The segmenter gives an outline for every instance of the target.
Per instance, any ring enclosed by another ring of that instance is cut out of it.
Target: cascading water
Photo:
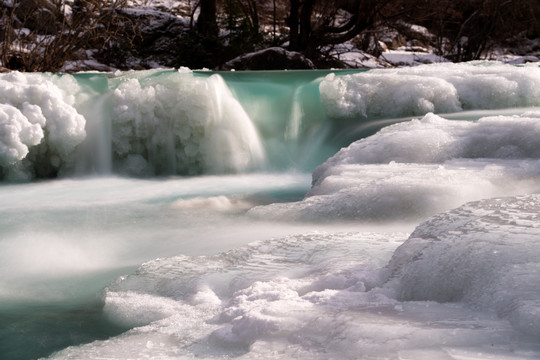
[[[0,308],[0,359],[22,359],[228,358],[369,359],[537,359],[540,355],[538,316],[540,306],[538,224],[540,177],[540,69],[537,64],[517,67],[488,62],[363,71],[329,71],[210,72],[181,69],[62,75],[13,73],[0,75]]]
[[[4,77],[6,93],[12,85],[18,90],[2,99],[4,105],[20,115],[19,126],[9,126],[6,137],[2,174],[5,179],[25,179],[55,176],[59,174],[102,174],[113,173],[140,176],[227,173],[239,173],[247,171],[284,169],[292,166],[305,170],[317,165],[346,143],[340,142],[332,143],[328,137],[332,126],[319,99],[318,86],[328,71],[315,72],[257,73],[237,74],[164,70],[111,74],[89,73],[59,76],[42,74],[27,76],[15,73]],[[37,121],[26,107],[43,111],[60,111],[67,123],[77,124],[78,129],[70,129],[69,125],[55,124],[52,113]],[[65,151],[60,154],[49,151],[61,139],[66,140]],[[27,136],[28,126],[43,134]],[[39,98],[32,98],[33,91],[43,93]],[[65,131],[66,134],[55,136],[55,131]],[[54,98],[52,103],[47,97]]]
[[[18,122],[20,126],[11,126],[14,130],[9,138],[21,139],[12,145],[6,141],[6,147],[25,149],[17,155],[4,160],[3,167],[5,177],[12,178],[22,172],[25,177],[40,177],[72,172],[76,169],[81,173],[94,171],[100,174],[113,172],[143,176],[177,174],[242,172],[251,168],[261,168],[265,159],[264,151],[253,124],[218,75],[206,79],[194,77],[191,72],[162,71],[133,75],[121,75],[110,78],[102,74],[83,74],[72,76],[35,75],[22,85],[26,78],[22,75],[12,75],[20,78],[16,95],[5,101],[10,108],[20,114]],[[53,114],[46,114],[43,119],[34,119],[34,114],[27,114],[32,109],[54,111],[60,111],[65,108],[66,122],[75,123],[80,127],[72,130],[62,124],[55,124]],[[61,153],[43,151],[44,143],[50,147],[64,145]],[[43,94],[35,101],[29,94],[38,91]],[[34,129],[43,133],[32,137],[26,134]],[[66,136],[56,136],[55,132],[65,128]],[[42,98],[55,96],[56,104]],[[50,169],[46,171],[40,170],[44,164]],[[14,152],[7,148],[6,155]],[[40,88],[36,87],[35,82],[40,82]]]

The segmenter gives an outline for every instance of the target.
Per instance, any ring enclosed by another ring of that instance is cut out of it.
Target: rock
[[[280,47],[274,47],[259,51],[242,55],[227,62],[220,67],[220,70],[258,70],[309,69],[314,69],[316,68],[312,61],[307,58],[301,53],[288,51]]]

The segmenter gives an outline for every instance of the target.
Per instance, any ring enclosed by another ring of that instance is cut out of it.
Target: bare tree
[[[411,20],[413,19],[429,28],[436,36],[436,47],[440,55],[455,61],[463,61],[474,60],[483,58],[494,44],[500,43],[522,32],[531,31],[537,23],[536,18],[540,4],[540,0],[426,0],[417,2],[409,14]]]
[[[259,13],[257,4],[257,0],[237,0],[243,12],[250,22],[252,31],[256,33],[259,31]]]
[[[309,56],[313,56],[321,47],[343,43],[355,37],[373,26],[379,21],[387,17],[386,10],[397,0],[345,0],[330,2],[319,0],[290,0],[290,14],[287,20],[290,30],[290,49],[304,52]]]

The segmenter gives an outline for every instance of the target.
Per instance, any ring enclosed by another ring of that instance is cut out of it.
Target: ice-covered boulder
[[[388,266],[393,275],[388,285],[396,292],[395,296],[401,301],[433,301],[442,302],[463,301],[478,309],[495,311],[498,315],[509,320],[515,328],[530,335],[540,337],[540,194],[506,198],[496,198],[470,203],[448,212],[436,215],[416,228],[407,241],[396,250]]]
[[[427,112],[444,113],[475,109],[491,109],[532,106],[540,106],[540,68],[534,65],[519,67],[511,66],[496,62],[472,62],[457,64],[434,64],[393,69],[377,69],[366,72],[339,77],[332,74],[328,75],[320,85],[321,100],[330,118],[349,118],[363,120],[367,119],[425,115]]]

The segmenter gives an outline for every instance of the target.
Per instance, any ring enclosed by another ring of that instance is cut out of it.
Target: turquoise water
[[[167,321],[169,300],[190,302],[198,293],[190,287],[193,281],[213,289],[224,305],[232,295],[220,284],[256,284],[267,281],[280,285],[287,276],[309,277],[308,262],[322,267],[326,275],[307,286],[327,295],[348,284],[352,263],[359,260],[368,289],[392,254],[422,219],[411,219],[400,209],[430,209],[432,204],[477,200],[478,193],[499,196],[532,191],[536,185],[534,151],[522,155],[515,150],[534,122],[512,116],[538,110],[540,77],[534,67],[526,73],[511,67],[448,64],[431,67],[369,71],[332,71],[223,72],[162,70],[64,75],[11,73],[0,76],[0,145],[0,200],[0,358],[5,359],[36,359],[73,346],[111,338],[109,358],[122,358],[123,353],[140,342],[149,353],[161,338],[168,356],[179,350],[159,336],[160,320]],[[505,134],[497,159],[451,158],[471,143],[496,143],[458,124],[501,115],[506,132],[485,125],[489,132]],[[190,345],[188,354],[235,356],[253,351],[255,356],[263,354],[264,342],[272,342],[275,334],[261,331],[261,346],[215,344],[212,336]],[[505,322],[460,306],[452,309],[460,326],[487,329],[493,320],[500,339],[509,334],[522,341]],[[311,189],[313,172],[341,149],[358,140],[371,139],[356,144],[364,158],[354,159],[354,151],[342,153],[343,167],[330,167],[325,187]],[[119,310],[105,311],[108,290],[113,294],[133,273],[133,291],[143,298],[132,303],[120,296]],[[427,345],[413,335],[424,303],[411,306],[415,320],[402,326],[405,344],[422,353]],[[399,320],[400,307],[410,306],[395,300],[374,326],[391,327]],[[148,338],[138,339],[137,332],[125,333],[142,322],[122,323],[116,317],[148,317]],[[416,165],[415,147],[451,157],[448,162],[432,160]],[[150,269],[161,261],[187,283],[169,285],[167,275]],[[71,348],[76,359],[86,350],[94,357],[104,343],[96,342],[96,347]],[[445,304],[424,325],[445,324]],[[336,298],[335,306],[346,313],[357,311],[356,307]],[[443,117],[438,129],[429,118],[416,120],[433,111]],[[178,344],[200,335],[196,325],[185,338],[174,332]],[[207,264],[222,261],[228,272],[222,273]],[[390,337],[373,331],[376,343],[384,344]],[[481,348],[488,337],[483,332],[473,349]],[[370,217],[339,217],[343,214],[377,214]],[[507,354],[515,343],[502,344],[501,354]],[[327,343],[342,348],[338,334]],[[331,270],[332,256],[344,268]],[[320,359],[325,350],[324,342],[314,354]],[[356,330],[344,335],[352,345]],[[455,346],[467,349],[467,336]],[[376,315],[377,301],[367,304],[375,309],[367,317]],[[301,339],[302,331],[284,338]],[[304,318],[291,316],[294,325]],[[504,183],[517,184],[511,192]],[[403,123],[402,131],[390,126]],[[268,245],[248,245],[269,240]],[[267,251],[277,256],[268,261]],[[310,339],[324,339],[320,333]],[[421,216],[435,215],[425,210]],[[213,326],[211,320],[200,325]]]

